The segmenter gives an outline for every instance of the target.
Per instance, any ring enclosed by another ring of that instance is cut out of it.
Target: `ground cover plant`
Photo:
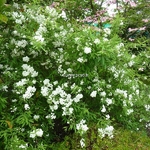
[[[148,150],[150,146],[150,140],[144,133],[137,131],[139,132],[133,132],[129,130],[126,130],[118,129],[116,130],[115,131],[115,135],[113,139],[106,138],[102,139],[99,137],[93,132],[92,133],[87,139],[86,148],[81,148],[80,145],[80,141],[78,137],[74,135],[73,137],[72,135],[72,140],[70,140],[70,137],[66,136],[64,141],[54,145],[53,149],[62,150],[62,149],[67,150],[71,149],[72,150],[78,150],[76,149],[83,150],[83,149],[90,150],[100,150],[98,149],[105,150],[126,150],[133,149]]]
[[[146,131],[144,130],[150,126],[149,122],[150,118],[149,114],[150,108],[150,98],[148,73],[149,67],[149,48],[148,46],[149,40],[147,36],[139,36],[130,37],[128,33],[139,30],[141,24],[124,35],[129,26],[128,22],[125,18],[123,12],[120,12],[108,20],[105,20],[101,23],[111,23],[111,28],[106,28],[99,25],[99,28],[90,26],[84,23],[83,15],[79,18],[75,16],[68,16],[64,9],[59,9],[52,6],[39,5],[38,0],[33,3],[11,3],[8,5],[1,4],[8,9],[2,12],[5,20],[1,19],[0,26],[0,41],[1,45],[0,52],[0,114],[0,145],[3,149],[14,150],[26,149],[28,150],[39,149],[43,150],[56,148],[57,145],[51,143],[57,143],[61,144],[62,139],[68,142],[65,138],[74,135],[77,137],[78,149],[85,149],[89,147],[90,138],[102,141],[105,137],[111,140],[115,139],[115,129],[121,127],[125,129]],[[128,9],[134,6],[130,4],[124,8]],[[144,31],[148,34],[149,29],[145,27]],[[97,148],[105,145],[94,145]],[[133,49],[138,51],[138,53],[134,53]],[[98,6],[95,3],[96,8],[95,12]],[[137,49],[142,48],[142,50]]]

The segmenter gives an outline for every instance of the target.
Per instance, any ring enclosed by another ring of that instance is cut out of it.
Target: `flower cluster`
[[[96,97],[97,93],[97,91],[93,91],[90,95],[92,97]]]
[[[23,149],[26,150],[28,146],[28,144],[21,144],[19,147],[19,149]]]
[[[13,12],[12,15],[13,18],[17,24],[21,24],[24,23],[25,19],[24,15],[22,15],[22,13],[17,12]]]
[[[35,138],[37,136],[38,137],[42,137],[43,135],[43,130],[41,129],[37,129],[33,130],[31,133],[30,131],[30,136],[31,138]]]
[[[24,71],[23,70],[22,74],[24,77],[31,75],[29,76],[34,77],[38,76],[38,72],[35,71],[34,68],[27,64],[23,64],[22,67]]]
[[[84,53],[88,54],[91,53],[91,48],[89,47],[85,47],[84,49]]]
[[[105,128],[99,128],[98,131],[100,137],[103,138],[107,135],[109,138],[113,138],[113,133],[114,129],[113,126],[108,126]]]
[[[74,109],[73,110],[72,105],[73,103],[77,103],[79,102],[82,97],[83,99],[83,95],[79,93],[80,94],[77,94],[73,99],[71,95],[72,94],[67,94],[63,88],[69,87],[68,86],[67,82],[66,84],[65,82],[61,87],[60,85],[58,86],[54,89],[53,86],[57,84],[57,81],[53,82],[53,84],[50,84],[50,80],[49,79],[45,79],[43,82],[44,84],[41,88],[41,94],[45,97],[47,97],[47,102],[49,105],[50,109],[52,112],[56,111],[59,107],[60,106],[61,106],[63,111],[62,116],[70,115],[72,114]],[[72,86],[72,89],[74,86],[76,85]],[[52,117],[50,118],[54,118],[56,117]],[[49,118],[48,115],[47,118]],[[54,115],[49,115],[52,116]]]
[[[23,98],[26,99],[30,99],[34,94],[36,90],[36,88],[34,87],[30,86],[28,87],[27,88],[27,89],[25,93],[24,95],[23,93]]]
[[[35,33],[35,36],[33,38],[38,42],[42,42],[40,43],[44,42],[44,39],[42,35],[44,33],[47,31],[46,27],[42,24],[41,23],[38,29]]]
[[[76,123],[76,128],[80,133],[81,135],[85,133],[86,133],[87,129],[88,131],[88,126],[85,124],[86,122],[87,121],[82,119],[77,125]]]

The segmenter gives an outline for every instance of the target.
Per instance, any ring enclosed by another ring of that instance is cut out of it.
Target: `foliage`
[[[127,129],[138,130],[144,130],[145,126],[149,128],[150,94],[148,90],[150,84],[145,84],[148,74],[141,75],[139,71],[144,71],[140,68],[148,67],[148,46],[143,44],[144,40],[137,41],[134,43],[126,40],[119,35],[120,31],[127,27],[121,24],[125,19],[121,12],[116,15],[111,21],[111,28],[94,28],[76,21],[75,19],[70,19],[64,11],[48,6],[40,6],[38,0],[31,4],[23,4],[13,3],[10,12],[5,11],[5,15],[9,18],[6,24],[0,24],[0,41],[1,45],[0,58],[0,100],[1,104],[0,109],[0,137],[1,141],[0,146],[7,150],[32,149],[53,149],[54,145],[52,143],[56,143],[75,132],[75,136],[81,137],[79,148],[83,148],[87,146],[90,138],[93,134],[93,140],[96,138],[95,133],[101,140],[106,137],[112,139],[114,135],[114,128],[123,127]],[[146,50],[137,55],[133,54],[130,50],[132,47],[137,46],[137,42],[139,46],[145,46]],[[141,64],[146,56],[146,63]],[[72,4],[74,1],[67,1]]]
[[[123,149],[121,150],[137,149],[148,150],[150,147],[150,139],[143,133],[139,131],[135,132],[127,130],[121,129],[119,129],[115,131],[115,136],[113,139],[105,138],[103,140],[99,138],[96,134],[92,134],[92,135],[89,139],[87,145],[86,150],[91,150],[89,149],[95,150],[99,149],[106,150],[118,150]],[[80,138],[74,135],[74,137],[73,135],[70,140],[70,137],[66,137],[64,141],[59,143],[55,145],[53,145],[53,149],[57,149],[60,150],[63,148],[64,150],[68,150],[70,149],[74,150],[76,149],[83,150],[83,148],[80,148],[79,142],[80,144]]]
[[[0,0],[0,22],[8,23],[7,22],[8,18],[4,15],[3,14],[4,11],[6,11],[7,6],[5,6],[5,4],[6,0]]]

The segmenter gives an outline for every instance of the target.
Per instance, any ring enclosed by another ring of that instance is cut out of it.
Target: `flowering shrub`
[[[112,22],[112,28],[94,30],[90,27],[80,25],[75,22],[66,21],[63,14],[54,8],[47,6],[37,6],[28,4],[19,5],[15,2],[11,12],[5,14],[9,19],[7,24],[0,23],[0,41],[1,45],[0,58],[0,98],[1,102],[0,111],[1,109],[0,131],[1,145],[8,149],[49,149],[51,143],[59,141],[67,134],[74,132],[81,136],[80,142],[82,147],[86,146],[85,134],[89,132],[90,128],[96,127],[97,132],[101,138],[108,136],[113,139],[113,129],[118,126],[135,129],[145,127],[145,122],[149,121],[148,115],[150,94],[146,90],[148,89],[147,85],[140,81],[135,70],[133,69],[133,65],[140,62],[140,58],[136,57],[128,52],[127,47],[118,35],[118,31],[121,23],[121,19],[116,17]]]

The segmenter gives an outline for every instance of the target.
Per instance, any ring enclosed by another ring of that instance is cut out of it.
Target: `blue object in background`
[[[84,22],[87,24],[91,26],[98,27],[99,27],[99,24],[98,23],[88,22]],[[103,24],[103,27],[106,28],[110,28],[111,26],[111,24],[107,23]]]
[[[99,26],[98,23],[93,23],[91,24],[95,27],[98,27]]]
[[[101,26],[97,23],[89,22],[85,22],[85,24],[89,24],[87,25],[95,27],[99,28]],[[101,27],[106,28],[111,28],[111,24],[107,23],[101,25],[103,26]],[[96,30],[96,35],[99,35],[100,33],[101,32],[97,32]]]
[[[102,27],[106,28],[110,28],[111,26],[111,24],[107,23],[102,25],[104,26]]]

